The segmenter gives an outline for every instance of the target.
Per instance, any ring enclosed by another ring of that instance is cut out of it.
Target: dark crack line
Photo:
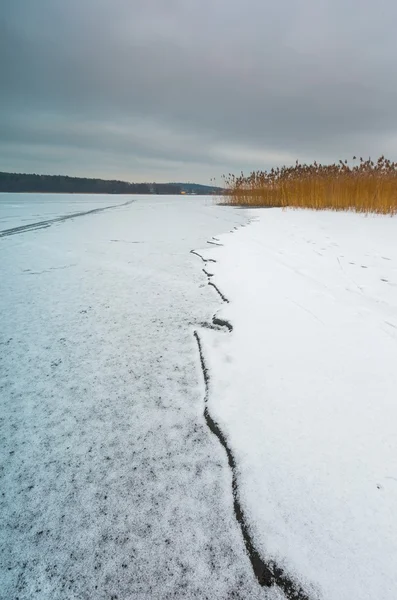
[[[199,322],[200,327],[208,329],[215,331],[221,331],[222,329],[221,327],[208,322],[201,322],[200,324]]]
[[[136,201],[133,199],[121,204],[98,208],[87,211],[70,214],[39,222],[0,231],[0,238],[36,230],[50,227],[52,224],[61,222],[78,217],[90,215],[117,208],[123,207],[131,204]]]
[[[212,418],[208,409],[208,403],[210,379],[210,374],[205,362],[201,341],[198,332],[194,330],[194,334],[198,347],[201,367],[205,384],[204,413],[204,417],[207,425],[211,432],[216,436],[226,452],[228,462],[232,475],[232,488],[234,512],[236,519],[240,526],[247,552],[255,575],[260,585],[271,587],[274,583],[274,577],[272,571],[261,559],[253,544],[243,513],[238,496],[238,490],[236,472],[237,469],[235,460],[225,438],[218,425]]]
[[[223,244],[214,242],[215,241],[207,241],[207,243],[212,245],[219,246],[223,246]]]
[[[228,329],[229,333],[233,331],[233,327],[231,323],[228,321],[224,319],[219,318],[215,315],[214,314],[212,321],[212,323],[220,328],[224,328]]]
[[[247,522],[239,499],[236,462],[232,452],[228,445],[227,441],[218,424],[214,421],[209,412],[208,405],[210,382],[210,373],[205,361],[201,340],[197,331],[195,329],[194,334],[198,347],[199,357],[205,385],[204,410],[204,417],[207,425],[210,430],[218,439],[225,450],[232,475],[232,484],[233,506],[236,519],[240,526],[246,550],[254,572],[259,584],[263,587],[271,587],[277,585],[284,593],[288,600],[311,600],[305,592],[300,586],[289,578],[280,567],[279,567],[272,561],[266,562],[262,559],[253,542]]]
[[[208,279],[208,285],[212,286],[216,291],[224,302],[229,303],[229,301],[219,289],[210,279],[214,275],[207,272],[204,268],[203,271],[206,275]],[[216,262],[216,260],[212,259],[206,259],[200,254],[196,251],[194,249],[189,252],[199,257],[204,263],[211,262]]]
[[[209,382],[210,378],[209,376],[209,372],[206,366],[203,352],[200,338],[198,333],[196,329],[194,332],[194,336],[197,342],[200,360],[201,367],[204,379],[205,387],[205,402],[206,404],[208,400],[209,390]]]
[[[199,257],[204,263],[211,262],[216,263],[216,260],[214,259],[206,259],[200,254],[196,251],[194,250],[192,250],[189,252]]]
[[[207,322],[200,322],[199,324],[201,327],[217,331],[223,331],[226,329],[230,332],[234,331],[233,330],[233,326],[229,321],[219,318],[215,315],[214,315],[211,323]]]
[[[201,367],[205,385],[204,408],[204,418],[209,429],[217,438],[225,450],[232,475],[232,486],[233,504],[235,517],[240,527],[246,549],[253,571],[258,582],[261,586],[271,587],[275,585],[281,589],[288,600],[310,600],[309,596],[298,583],[293,580],[272,560],[264,562],[255,546],[239,499],[236,461],[224,435],[219,426],[212,418],[209,412],[208,403],[210,388],[210,373],[205,361],[201,339],[196,329],[193,333],[197,343]],[[201,323],[204,327],[218,331],[225,328],[231,333],[233,327],[231,323],[214,315],[212,321],[212,325],[208,323]],[[212,281],[207,282],[214,287],[224,302],[229,302]],[[205,262],[209,262],[198,253],[193,250],[191,252],[201,258]],[[203,269],[209,279],[210,275]]]
[[[229,301],[219,289],[212,281],[208,281],[208,285],[212,286],[217,292],[221,298],[225,303],[229,303]]]

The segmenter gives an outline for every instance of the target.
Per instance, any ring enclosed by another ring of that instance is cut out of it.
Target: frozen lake
[[[210,318],[220,304],[216,292],[207,285],[200,261],[190,250],[204,247],[211,236],[228,231],[246,220],[245,211],[215,206],[212,198],[96,196],[4,195],[0,196],[1,310],[0,348],[1,440],[1,500],[2,526],[0,536],[1,598],[40,599],[212,598],[274,598],[277,594],[260,588],[255,580],[233,512],[230,471],[224,449],[209,431],[203,417],[203,382],[193,329]],[[78,212],[79,216],[61,220]]]
[[[299,600],[393,600],[396,596],[396,409],[397,275],[396,218],[324,211],[244,210],[217,206],[210,197],[4,195],[0,195],[0,396],[1,400],[0,433],[1,460],[0,599],[182,599]]]

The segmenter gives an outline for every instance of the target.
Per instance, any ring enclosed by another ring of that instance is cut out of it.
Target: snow
[[[61,216],[119,204],[130,198],[122,195],[108,195],[104,194],[95,196],[84,194],[48,194],[8,193],[0,193],[0,230],[4,230]]]
[[[206,363],[210,373],[209,412],[226,437],[238,468],[238,493],[254,543],[263,558],[274,563],[306,590],[310,597],[331,600],[394,600],[397,596],[397,280],[397,218],[346,213],[261,209],[249,211],[251,224],[217,237],[223,247],[207,246],[201,255],[218,261],[205,263],[211,279],[230,303],[222,305],[216,316],[231,321],[233,332],[200,331]]]
[[[274,564],[316,600],[395,600],[397,593],[397,438],[395,434],[397,411],[397,219],[381,216],[271,209],[250,211],[217,206],[208,198],[0,194],[0,402],[0,513],[0,599],[144,599],[189,598],[273,600],[284,597],[277,588],[261,588],[256,581],[234,512],[231,473],[225,450],[203,419],[204,399],[233,456],[238,498],[254,547],[269,565]],[[194,331],[198,333],[209,378],[207,395]],[[207,328],[216,313],[218,331]],[[191,250],[211,261],[204,264]]]
[[[204,384],[193,331],[210,318],[220,304],[216,293],[206,284],[199,258],[189,251],[204,245],[211,236],[246,222],[246,212],[213,205],[212,198],[149,197],[43,196],[1,195],[0,358],[0,463],[2,524],[0,530],[0,597],[4,599],[158,599],[173,598],[248,599],[281,598],[279,593],[261,588],[254,577],[233,510],[231,475],[224,449],[208,429],[203,416]],[[111,206],[108,210],[57,222],[59,217]],[[7,230],[49,220],[44,229]]]

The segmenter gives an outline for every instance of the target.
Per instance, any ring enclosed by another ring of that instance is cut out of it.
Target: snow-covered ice
[[[64,216],[120,204],[131,199],[131,197],[125,196],[103,194],[94,196],[81,194],[37,194],[15,193],[0,193],[0,231]]]
[[[243,211],[214,205],[211,198],[19,195],[0,195],[0,391],[1,403],[0,426],[0,599],[42,599],[142,598],[281,599],[280,590],[260,588],[254,576],[234,512],[231,474],[224,448],[209,430],[203,416],[204,384],[194,331],[198,330],[205,364],[210,373],[207,406],[234,457],[239,500],[254,548],[269,565],[275,565],[315,600],[394,600],[397,596],[397,436],[397,218],[275,209]],[[215,312],[220,331],[205,328]],[[212,260],[204,265],[191,249]],[[221,323],[234,325],[231,334]]]
[[[217,315],[233,324],[233,333],[200,330],[205,360],[210,372],[209,411],[227,439],[237,465],[239,495],[255,546],[267,562],[273,562],[307,591],[309,597],[327,600],[396,600],[397,594],[397,218],[344,213],[262,209],[249,211],[251,224],[218,237],[222,246],[203,249],[203,256],[218,261],[206,263],[212,281],[230,302],[221,306]]]
[[[256,583],[233,512],[230,471],[224,449],[209,431],[203,417],[204,389],[197,346],[192,333],[202,321],[208,321],[219,305],[217,294],[206,283],[199,259],[188,251],[203,246],[210,237],[246,221],[246,212],[214,205],[210,198],[135,197],[133,203],[63,221],[54,221],[62,216],[113,206],[132,199],[123,197],[6,195],[0,196],[0,230],[9,232],[0,238],[0,390],[1,402],[0,439],[1,455],[0,598],[4,600],[139,599],[194,598],[255,600],[280,597],[275,590],[268,592]],[[49,220],[44,229],[8,230]],[[389,482],[384,480],[379,495],[387,498]]]

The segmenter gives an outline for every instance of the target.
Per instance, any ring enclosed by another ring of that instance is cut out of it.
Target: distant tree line
[[[215,194],[219,194],[223,192],[223,188],[213,185],[207,185],[192,183],[174,183],[171,185],[175,185],[181,188],[182,192],[189,194],[208,195]]]
[[[131,183],[115,180],[108,180],[51,175],[24,174],[0,172],[0,192],[25,192],[48,193],[111,194],[180,194],[182,190],[180,184],[166,183],[162,184],[154,183]]]

